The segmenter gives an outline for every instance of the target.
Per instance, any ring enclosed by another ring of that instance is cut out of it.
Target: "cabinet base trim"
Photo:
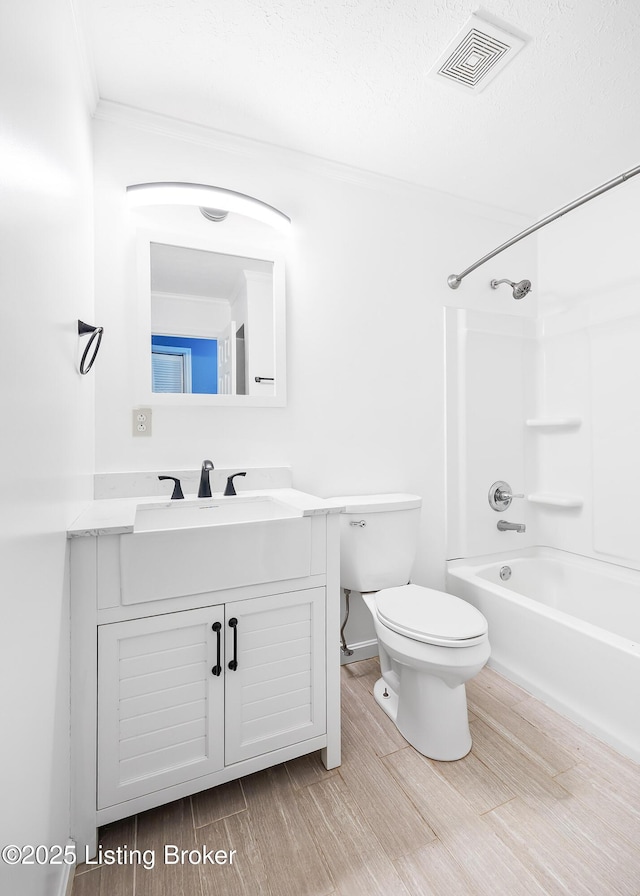
[[[327,735],[322,735],[304,742],[284,748],[232,765],[212,774],[201,777],[99,810],[96,814],[96,825],[101,826],[193,794],[298,757],[324,748],[327,744]]]

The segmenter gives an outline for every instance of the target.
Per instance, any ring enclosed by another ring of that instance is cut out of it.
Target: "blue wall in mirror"
[[[152,352],[155,347],[166,350],[176,348],[176,354],[180,354],[180,350],[188,349],[191,363],[191,392],[195,394],[218,394],[218,383],[217,340],[211,339],[171,336],[151,335]],[[154,387],[153,391],[171,391],[166,389],[159,390]]]

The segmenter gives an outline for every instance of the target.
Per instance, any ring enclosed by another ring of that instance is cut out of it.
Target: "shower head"
[[[527,295],[531,291],[532,287],[531,281],[526,279],[520,281],[516,283],[507,279],[497,280],[493,279],[490,283],[491,287],[495,290],[501,283],[507,283],[513,288],[513,298],[517,300],[521,299]]]

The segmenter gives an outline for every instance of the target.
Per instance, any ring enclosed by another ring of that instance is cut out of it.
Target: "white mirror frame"
[[[134,346],[134,366],[136,386],[136,400],[139,405],[239,407],[284,407],[286,403],[286,305],[284,256],[280,253],[242,241],[227,238],[201,239],[194,235],[186,236],[160,230],[137,230],[136,235],[136,269],[137,321]],[[188,248],[258,259],[273,262],[274,356],[274,377],[275,395],[180,394],[152,392],[151,383],[151,243],[161,243],[184,248]]]

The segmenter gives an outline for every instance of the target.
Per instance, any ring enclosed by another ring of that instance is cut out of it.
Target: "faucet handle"
[[[158,478],[160,480],[171,480],[174,482],[174,486],[173,491],[171,496],[171,500],[184,499],[184,495],[182,489],[180,479],[176,477],[165,475],[159,475]]]
[[[510,485],[504,481],[496,481],[490,487],[488,495],[488,501],[493,510],[500,512],[506,510],[510,505],[513,498],[524,498],[524,494],[517,494],[513,493]]]
[[[224,493],[225,496],[235,496],[237,493],[233,481],[235,477],[239,476],[246,477],[246,471],[236,473],[228,477]]]

